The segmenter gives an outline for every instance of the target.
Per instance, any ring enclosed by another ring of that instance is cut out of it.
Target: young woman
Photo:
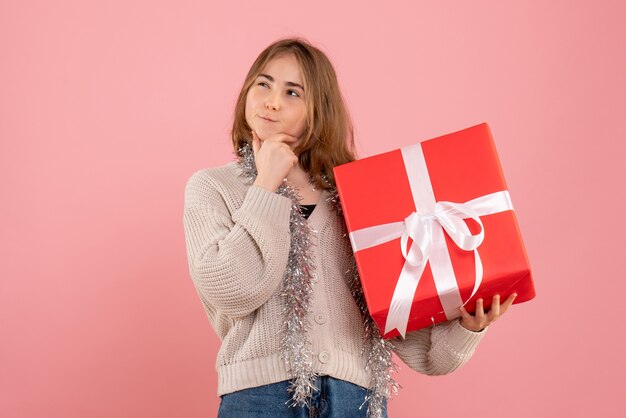
[[[353,128],[337,82],[336,74],[326,54],[302,39],[281,39],[264,49],[251,66],[235,107],[232,139],[236,160],[225,165],[198,170],[191,175],[185,187],[184,225],[190,273],[209,320],[222,342],[217,358],[219,417],[387,417],[387,399],[397,386],[389,374],[395,367],[390,360],[393,351],[411,368],[426,375],[448,374],[467,362],[490,324],[511,305],[514,295],[500,306],[497,295],[487,315],[480,300],[474,316],[461,309],[462,317],[385,341],[367,311],[335,187],[332,167],[355,160]]]

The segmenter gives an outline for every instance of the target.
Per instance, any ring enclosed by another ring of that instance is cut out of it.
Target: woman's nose
[[[268,101],[267,103],[266,101],[266,108],[276,110],[278,109],[278,107],[277,103]]]
[[[265,106],[266,108],[271,109],[278,110],[279,106],[277,98],[273,96],[269,96],[271,97],[268,97]]]

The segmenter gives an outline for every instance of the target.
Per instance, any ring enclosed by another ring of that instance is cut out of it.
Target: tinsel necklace
[[[312,274],[315,268],[310,253],[311,244],[310,235],[312,231],[303,215],[299,202],[298,190],[284,183],[277,189],[276,193],[291,199],[290,230],[291,239],[288,261],[281,286],[280,293],[283,304],[283,312],[280,348],[281,357],[293,374],[288,390],[292,394],[289,406],[310,406],[311,395],[317,390],[315,383],[318,375],[313,369],[312,360],[313,356],[307,336],[307,328],[311,327],[307,317],[312,297]],[[382,338],[378,327],[369,314],[363,293],[354,257],[351,257],[352,262],[345,276],[353,297],[361,313],[363,321],[363,348],[360,355],[367,355],[366,370],[371,371],[370,386],[361,408],[367,403],[367,418],[379,418],[383,416],[383,404],[393,393],[397,394],[400,385],[391,377],[391,373],[397,371],[397,366],[392,360],[393,343]],[[251,185],[258,174],[251,145],[247,143],[237,153],[237,163],[242,171],[240,175],[248,180]],[[334,211],[340,215],[344,238],[348,239],[337,189],[331,185],[327,177],[323,176],[329,196],[327,200]]]

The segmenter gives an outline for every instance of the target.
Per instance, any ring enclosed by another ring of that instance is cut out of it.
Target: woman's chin
[[[257,124],[254,128],[256,133],[260,140],[264,140],[272,135],[278,133],[278,130],[269,128],[268,127],[260,126]]]

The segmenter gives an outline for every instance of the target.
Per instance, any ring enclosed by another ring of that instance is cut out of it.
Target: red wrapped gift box
[[[534,298],[535,292],[529,264],[500,164],[488,125],[485,123],[395,150],[338,166],[334,170],[337,187],[369,311],[386,339],[461,316],[459,308],[463,304],[469,313],[475,313],[475,299],[483,298],[485,312],[490,307],[492,295],[499,294],[503,303],[511,293],[518,293],[514,305]]]

